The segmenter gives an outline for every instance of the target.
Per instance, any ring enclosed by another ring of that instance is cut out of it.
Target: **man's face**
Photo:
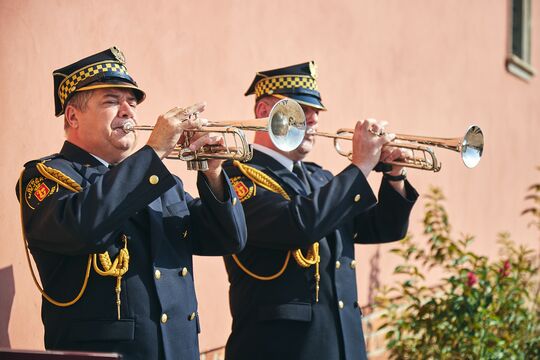
[[[291,151],[291,155],[295,157],[294,161],[295,160],[301,160],[312,150],[315,143],[315,135],[310,133],[310,129],[316,131],[318,127],[318,118],[319,110],[315,108],[308,106],[302,105],[302,108],[305,114],[306,120],[306,124],[307,128],[306,134],[301,144],[295,150]]]
[[[96,89],[88,101],[86,109],[82,110],[74,109],[77,121],[75,130],[78,144],[76,144],[91,153],[109,162],[114,163],[121,161],[133,151],[136,141],[136,137],[135,132],[124,132],[123,125],[127,122],[137,123],[136,114],[136,109],[137,103],[136,98],[131,90],[118,88],[106,88],[104,89]]]

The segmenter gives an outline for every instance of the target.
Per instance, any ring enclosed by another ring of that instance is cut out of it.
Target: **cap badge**
[[[309,64],[310,73],[312,78],[316,79],[318,75],[318,70],[317,66],[314,61],[311,61]]]
[[[121,64],[125,64],[125,57],[123,53],[115,46],[114,46],[110,48],[111,51],[115,57]]]

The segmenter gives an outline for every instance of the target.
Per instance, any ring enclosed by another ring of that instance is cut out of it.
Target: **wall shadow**
[[[10,348],[9,329],[9,324],[11,312],[12,309],[15,291],[14,282],[13,269],[12,265],[7,267],[0,269],[0,348]]]

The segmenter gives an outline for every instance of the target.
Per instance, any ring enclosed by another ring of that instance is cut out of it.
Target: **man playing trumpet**
[[[203,110],[203,105],[185,109],[176,108],[159,117],[146,145],[135,152],[136,134],[125,129],[126,124],[137,124],[137,106],[145,99],[145,94],[127,72],[123,54],[114,47],[54,71],[56,116],[64,115],[66,142],[59,153],[26,163],[17,187],[21,209],[23,233],[38,269],[42,285],[42,318],[45,329],[45,348],[52,349],[115,352],[122,354],[124,359],[199,359],[198,346],[199,321],[193,280],[192,255],[222,255],[238,252],[245,245],[246,231],[242,208],[221,167],[222,160],[209,160],[206,173],[199,172],[197,183],[200,199],[193,199],[184,189],[180,179],[169,172],[162,161],[175,147],[186,130],[196,130],[200,124],[195,114]],[[191,150],[219,141],[206,135],[192,138]]]
[[[335,176],[314,163],[303,162],[315,144],[315,136],[309,130],[299,148],[289,152],[281,151],[270,140],[267,132],[258,132],[255,137],[253,160],[246,164],[235,162],[226,164],[225,168],[244,207],[248,229],[248,241],[245,249],[237,255],[224,257],[230,283],[230,302],[233,319],[232,331],[226,346],[226,358],[231,360],[256,359],[366,359],[361,320],[362,313],[357,299],[354,243],[373,244],[400,240],[406,235],[409,215],[418,194],[408,182],[403,169],[397,165],[383,177],[377,198],[366,179],[379,162],[391,161],[403,157],[402,150],[383,146],[393,140],[394,134],[383,134],[384,122],[369,119],[356,122],[352,144],[353,151],[351,164]],[[317,129],[320,111],[325,111],[317,86],[315,64],[311,62],[258,73],[245,95],[256,94],[255,114],[257,118],[266,117],[272,107],[279,99],[290,98],[300,103],[305,113],[308,128]]]

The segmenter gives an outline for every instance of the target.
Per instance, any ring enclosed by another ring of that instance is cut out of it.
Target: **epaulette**
[[[31,160],[27,162],[22,166],[26,168],[29,165],[33,164],[38,163],[49,161],[56,158],[62,157],[63,156],[59,153],[55,153],[38,159]]]
[[[40,173],[43,176],[48,179],[53,181],[67,189],[74,192],[79,192],[82,190],[82,186],[70,177],[59,170],[49,166],[45,165],[46,161],[43,161],[36,164],[36,168]]]
[[[237,167],[246,178],[250,179],[253,183],[258,185],[268,190],[279,194],[285,198],[285,199],[290,200],[290,198],[286,191],[282,188],[280,184],[273,179],[262,171],[252,166],[240,162],[236,160],[232,164]]]

